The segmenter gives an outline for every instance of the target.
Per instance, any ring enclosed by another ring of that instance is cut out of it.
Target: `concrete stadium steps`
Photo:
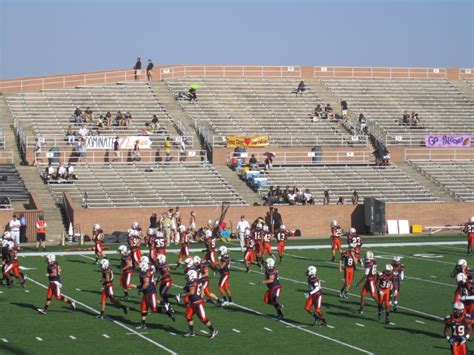
[[[5,145],[6,151],[12,152],[13,162],[14,164],[18,165],[22,160],[19,153],[16,137],[13,126],[13,120],[4,95],[0,93],[0,125],[3,129],[4,134],[5,138]]]
[[[232,186],[239,194],[249,205],[253,205],[255,203],[262,204],[262,199],[260,195],[252,190],[246,183],[246,182],[241,179],[240,178],[237,173],[225,165],[215,165],[214,167],[221,175],[225,180],[229,182]]]
[[[474,80],[451,80],[450,82],[473,101],[474,101]]]

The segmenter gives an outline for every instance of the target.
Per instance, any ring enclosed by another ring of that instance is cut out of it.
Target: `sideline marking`
[[[137,334],[131,333],[125,333],[128,335],[135,335]],[[139,333],[142,334],[150,334],[147,332],[141,332],[143,333]]]
[[[41,342],[44,340],[40,337],[36,337],[37,340]]]
[[[31,292],[28,290],[27,290],[23,290],[27,293]]]
[[[170,332],[168,333],[174,336],[176,336],[176,333]]]
[[[141,338],[160,348],[169,353],[173,355],[177,355],[177,353],[161,344],[137,332],[133,329],[125,325],[118,321],[114,320],[113,320],[106,316],[105,318],[110,320],[115,324],[125,329],[134,333]],[[93,308],[81,302],[66,295],[64,296],[66,296],[74,301],[79,305],[87,309],[96,314],[99,314],[100,312]],[[48,289],[48,287],[33,279],[29,277],[25,278],[29,280],[35,284],[45,289]]]
[[[431,277],[429,278],[437,279],[437,276],[432,275],[428,277]]]
[[[422,281],[424,282],[436,284],[451,287],[456,288],[457,286],[450,284],[440,282],[436,281],[428,280],[420,278],[414,277],[405,276],[406,279],[411,280]]]
[[[81,293],[82,290],[78,288],[76,288],[76,291],[80,291]]]
[[[365,325],[358,323],[356,323],[354,324],[360,327],[365,327]]]
[[[249,284],[255,286],[256,284],[252,282],[248,282]]]
[[[8,343],[8,340],[4,338],[2,338],[2,340],[4,343]]]
[[[241,331],[237,329],[234,328],[231,330],[237,333],[241,333]]]
[[[419,320],[415,320],[416,323],[423,324],[427,324],[424,322]]]
[[[454,264],[454,262],[450,262],[438,260],[435,260],[431,258],[423,257],[419,257],[411,255],[402,254],[398,254],[398,256],[408,258],[430,262],[442,264],[445,264],[453,266]],[[381,251],[373,250],[372,251],[377,254],[378,253],[384,254]],[[420,254],[414,254],[417,255],[422,255]],[[415,245],[413,246],[417,246],[419,245]]]
[[[73,340],[76,340],[77,338],[71,335],[68,337]]]
[[[269,328],[265,327],[262,329],[268,330],[266,331],[272,332],[273,330]]]
[[[104,337],[108,339],[111,337],[106,334],[103,334],[103,338]]]
[[[331,329],[335,329],[335,326],[334,326],[327,324],[326,326]]]

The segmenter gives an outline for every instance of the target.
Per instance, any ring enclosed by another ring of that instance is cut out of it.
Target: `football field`
[[[228,244],[233,262],[231,269],[230,284],[234,300],[234,305],[223,307],[206,304],[206,314],[220,333],[214,340],[208,340],[208,330],[195,318],[196,338],[182,337],[187,330],[183,304],[173,303],[177,315],[175,323],[165,315],[152,313],[148,317],[147,330],[136,330],[140,317],[139,308],[140,296],[136,290],[130,290],[130,300],[123,302],[132,309],[126,318],[121,310],[108,303],[104,320],[97,319],[101,293],[100,272],[90,252],[79,252],[75,255],[57,253],[57,259],[62,268],[63,293],[77,301],[77,310],[73,313],[67,304],[53,300],[46,316],[38,314],[35,308],[44,306],[47,284],[45,257],[24,254],[18,258],[28,278],[25,290],[16,282],[13,288],[0,287],[0,354],[65,354],[108,353],[123,354],[146,353],[181,354],[256,353],[267,354],[296,352],[302,354],[326,353],[335,354],[411,354],[420,353],[447,354],[450,347],[443,336],[443,317],[451,312],[456,282],[449,276],[457,260],[465,257],[465,237],[431,237],[389,238],[365,238],[364,252],[371,249],[375,254],[380,271],[396,255],[401,257],[406,270],[397,312],[392,312],[389,326],[377,320],[375,303],[369,299],[363,315],[357,314],[360,291],[354,287],[363,274],[361,266],[357,269],[348,300],[338,297],[343,280],[335,262],[330,262],[330,251],[326,240],[300,240],[288,242],[285,260],[277,264],[283,289],[280,301],[284,306],[285,320],[276,322],[274,308],[263,303],[264,286],[260,285],[264,274],[255,266],[247,274],[241,261],[243,256],[236,246]],[[308,265],[315,265],[322,281],[324,296],[322,309],[328,322],[328,327],[313,326],[313,319],[304,310],[305,300],[304,293],[308,291],[305,272]],[[109,257],[116,273],[114,284],[115,293],[121,300],[122,294],[119,284],[117,245],[113,245]],[[183,267],[173,271],[173,293],[179,293],[184,284]],[[211,291],[217,294],[218,276],[211,276]],[[170,250],[167,257],[171,266],[177,259],[176,252]],[[194,244],[192,255],[203,255],[201,245]],[[134,281],[139,281],[135,272]]]

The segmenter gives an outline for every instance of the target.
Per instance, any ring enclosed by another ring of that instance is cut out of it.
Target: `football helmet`
[[[356,229],[352,227],[351,229],[350,227],[350,234],[355,234],[356,233]]]
[[[273,269],[275,265],[275,260],[271,258],[268,258],[266,261],[266,267],[269,269]]]
[[[384,270],[386,274],[389,274],[393,272],[393,266],[391,264],[387,264],[386,263],[385,268]]]
[[[286,230],[286,226],[285,225],[281,225],[280,228],[282,230]]]
[[[6,239],[10,239],[11,237],[11,236],[10,232],[6,231],[3,235],[3,238]]]
[[[220,254],[222,255],[226,255],[228,251],[227,248],[228,247],[223,246],[222,245],[219,249]]]
[[[146,262],[148,265],[149,261],[149,257],[145,255],[140,258],[140,263],[142,262]]]
[[[186,276],[189,281],[193,281],[197,279],[198,277],[198,275],[196,271],[194,270],[189,270],[186,275]]]
[[[256,228],[258,229],[262,229],[262,224],[261,223],[257,223]]]
[[[186,231],[186,229],[185,225],[181,224],[179,227],[179,231],[182,233]]]
[[[149,228],[148,231],[148,235],[151,236],[156,235],[156,229],[154,228]]]
[[[132,227],[133,229],[137,229],[139,226],[138,221],[137,223],[136,221],[132,223]]]
[[[338,225],[338,224],[337,220],[332,220],[330,224],[330,227],[334,227]]]
[[[166,263],[166,256],[163,254],[159,254],[157,257],[157,259],[159,263],[160,264],[162,265]]]
[[[201,263],[201,259],[200,257],[196,255],[196,256],[193,257],[193,261],[194,265],[199,265]]]
[[[474,216],[473,216],[469,218],[469,222],[472,223],[474,222]]]
[[[2,242],[2,246],[3,248],[7,248],[8,246],[9,241],[5,239],[3,239]]]
[[[188,267],[192,267],[194,263],[193,264],[193,259],[189,258],[186,258],[184,262],[184,264]]]
[[[267,226],[266,223],[263,227],[263,231],[268,232],[269,230],[268,224]]]
[[[212,231],[210,230],[206,230],[205,235],[206,238],[208,238],[212,237]]]
[[[47,260],[49,264],[51,264],[55,262],[56,260],[56,258],[54,254],[48,254],[47,256]]]
[[[456,265],[458,266],[467,267],[467,261],[464,259],[459,259]]]
[[[8,241],[8,250],[13,250],[15,246],[15,243],[12,241]]]
[[[95,229],[93,230],[97,230],[101,228],[99,224],[95,224],[93,228]]]
[[[146,272],[149,268],[149,264],[146,262],[140,262],[139,267],[142,272]]]
[[[401,260],[402,259],[398,256],[394,256],[393,260],[393,264],[398,265],[400,264]]]
[[[108,268],[109,266],[109,260],[107,259],[103,259],[100,261],[101,267],[104,270]]]
[[[309,266],[306,271],[306,274],[309,276],[315,276],[317,272],[317,268],[314,266]]]
[[[374,253],[371,251],[367,251],[365,255],[365,259],[368,260],[374,260]]]
[[[126,255],[128,253],[128,249],[127,249],[126,245],[120,245],[118,249],[119,254],[124,255]]]
[[[250,236],[250,229],[246,228],[244,231],[244,236],[246,237]]]
[[[453,306],[453,314],[457,317],[461,316],[464,312],[464,308],[465,308],[463,303],[459,302],[455,302]]]

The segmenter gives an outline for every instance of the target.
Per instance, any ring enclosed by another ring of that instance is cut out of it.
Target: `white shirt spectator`
[[[67,169],[68,176],[69,175],[73,175],[74,173],[74,167],[71,165],[69,165]]]
[[[47,172],[49,176],[55,175],[54,174],[55,170],[53,166],[48,166],[48,168]]]
[[[89,132],[86,126],[82,126],[79,130],[78,132],[79,134],[82,138],[86,138]]]
[[[9,225],[11,237],[14,241],[16,245],[19,245],[20,243],[20,230],[21,224],[19,220],[15,217],[10,220]]]
[[[291,204],[291,203],[295,203],[296,194],[289,192],[287,195],[288,202]]]
[[[304,194],[304,198],[306,202],[310,201],[312,198],[312,193],[310,192],[305,192]]]
[[[239,221],[237,225],[237,230],[239,234],[242,233],[244,233],[245,229],[250,229],[250,226],[248,221],[244,219],[244,220]]]
[[[66,175],[67,171],[65,166],[61,164],[58,170],[58,174],[61,175],[59,176]]]

